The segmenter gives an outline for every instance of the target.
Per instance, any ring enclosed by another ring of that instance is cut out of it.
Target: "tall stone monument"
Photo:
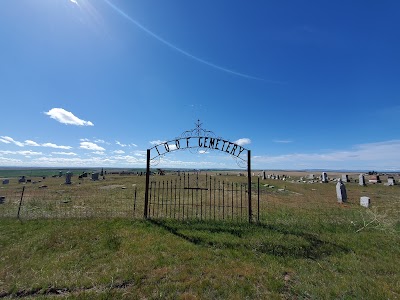
[[[66,171],[65,184],[71,184],[72,173],[68,171],[67,173]]]
[[[340,178],[336,185],[336,187],[337,199],[339,203],[347,202],[347,195],[345,185],[343,183],[341,179]]]
[[[324,183],[328,183],[328,177],[326,172],[322,172],[321,179],[322,182]]]
[[[365,178],[363,174],[360,174],[359,177],[359,185],[361,186],[365,186],[366,185],[365,182]]]

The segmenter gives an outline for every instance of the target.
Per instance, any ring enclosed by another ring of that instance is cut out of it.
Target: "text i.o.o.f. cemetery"
[[[173,140],[167,142],[161,143],[151,148],[151,159],[164,155],[172,151],[179,150],[198,148],[199,149],[210,149],[227,153],[240,159],[245,160],[245,156],[243,153],[247,150],[243,147],[233,142],[231,142],[225,139],[203,136],[196,137],[184,137]]]

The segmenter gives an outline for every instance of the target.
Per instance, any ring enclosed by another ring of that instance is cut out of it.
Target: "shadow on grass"
[[[281,257],[285,257],[312,259],[316,260],[327,256],[343,254],[352,251],[349,248],[336,244],[331,241],[322,240],[318,235],[305,232],[298,229],[292,229],[266,224],[245,224],[214,222],[188,221],[164,220],[155,220],[153,219],[148,222],[178,237],[195,245],[223,249],[245,251],[249,251]]]

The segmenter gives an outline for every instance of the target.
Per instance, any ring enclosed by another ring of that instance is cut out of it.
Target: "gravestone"
[[[58,177],[62,177],[63,173],[62,171],[59,171],[59,173]]]
[[[347,182],[345,183],[349,182],[349,179],[347,174],[342,174],[342,182]]]
[[[379,175],[372,175],[374,176],[370,176],[369,181],[371,183],[381,183],[381,181]]]
[[[361,196],[363,197],[360,197],[360,205],[364,207],[369,208],[370,204],[371,204],[370,202],[370,198],[365,196]]]
[[[339,203],[347,202],[347,195],[345,186],[341,180],[339,179],[336,185],[336,187],[337,199]]]
[[[25,183],[26,181],[26,180],[25,176],[21,176],[23,177],[19,178],[18,182],[21,183]]]
[[[9,179],[4,179],[2,182],[3,185],[8,184],[9,184]]]
[[[395,181],[394,177],[390,177],[392,176],[388,177],[388,183],[386,183],[390,186],[392,186],[396,184]]]
[[[360,174],[359,177],[359,185],[361,186],[365,186],[366,185],[365,182],[365,178],[363,174]]]
[[[267,179],[266,174],[265,170],[264,172],[263,170],[263,180]]]
[[[71,172],[67,172],[66,175],[65,184],[71,184],[71,180],[72,174]]]
[[[99,173],[92,173],[92,175],[91,179],[94,181],[100,180],[99,179]]]
[[[100,176],[104,176],[104,171],[102,167],[100,174]]]
[[[0,204],[3,204],[4,203],[6,198],[4,197],[6,196],[0,196]]]
[[[321,179],[322,182],[324,183],[328,183],[328,179],[327,174],[326,172],[322,172]]]

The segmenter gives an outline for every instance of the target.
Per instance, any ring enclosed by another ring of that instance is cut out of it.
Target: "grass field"
[[[114,211],[127,210],[129,215],[63,215],[50,218],[39,214],[17,220],[15,214],[2,214],[8,202],[0,205],[0,298],[21,297],[87,299],[298,299],[400,299],[400,186],[369,185],[364,188],[355,183],[346,184],[349,203],[337,205],[334,183],[322,184],[303,184],[272,180],[264,180],[263,185],[261,219],[258,223],[162,219],[142,220],[141,208],[134,219],[130,206],[114,201]],[[64,204],[72,207],[83,198],[85,207],[99,208],[99,202],[110,200],[106,198],[121,192],[131,194],[137,188],[138,206],[143,204],[144,176],[108,176],[105,181],[94,182],[86,181],[68,186],[62,184],[62,178],[46,179],[46,195],[69,189],[73,196],[87,192],[87,198],[73,197]],[[18,196],[22,186],[12,181],[9,186],[1,188],[0,194],[14,190]],[[364,195],[371,197],[372,207],[368,209],[359,206],[359,197]],[[223,180],[231,182],[247,179],[235,176],[222,176]],[[25,187],[38,192],[38,183]],[[36,207],[42,208],[38,194]],[[126,201],[132,203],[132,196],[127,196]],[[266,184],[276,186],[270,189]]]

